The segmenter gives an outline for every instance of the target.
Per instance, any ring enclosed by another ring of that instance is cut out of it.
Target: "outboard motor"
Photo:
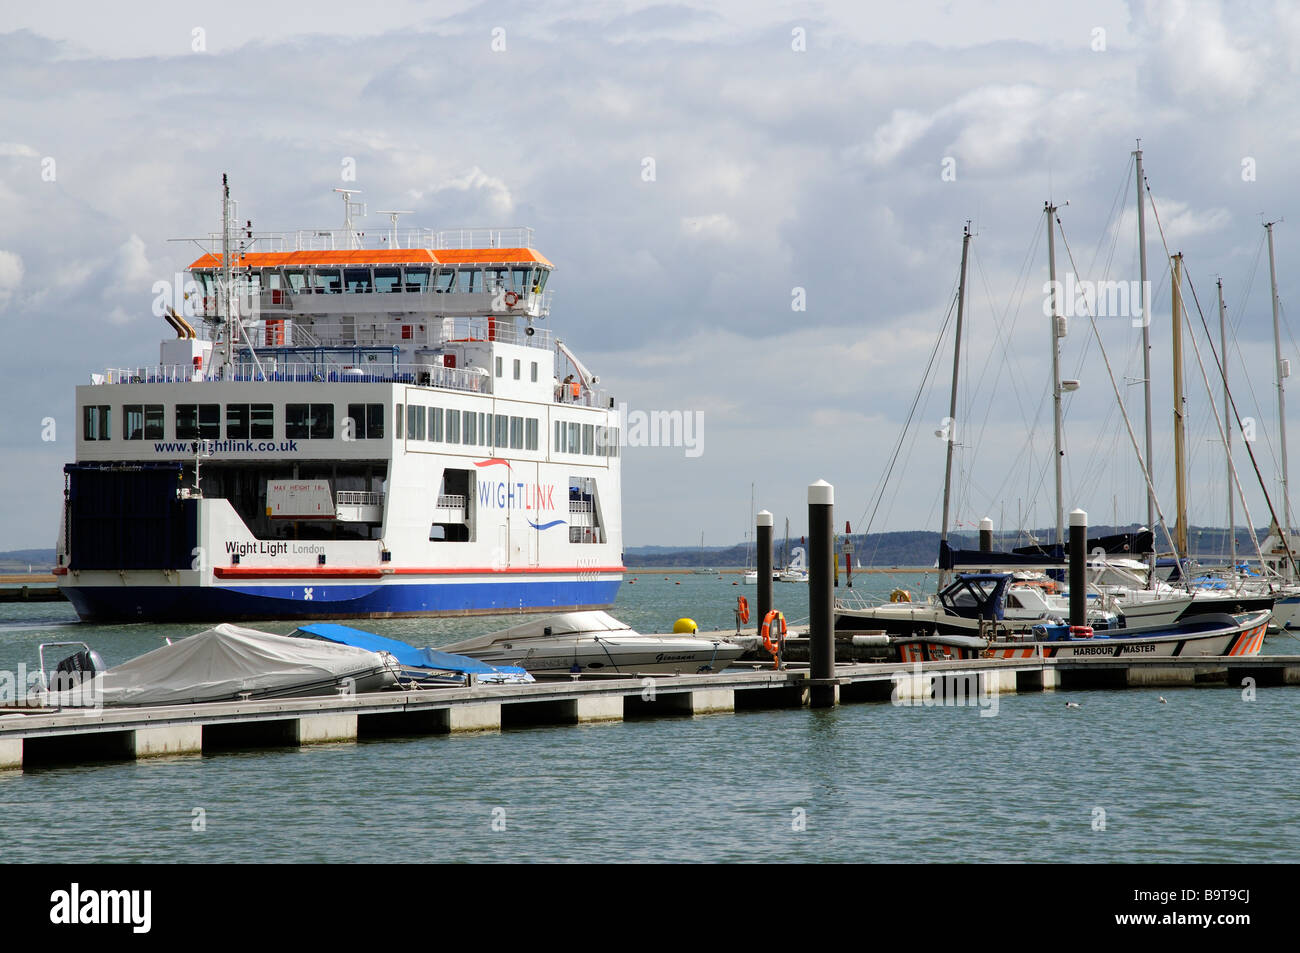
[[[67,691],[79,685],[88,678],[93,678],[96,673],[104,671],[106,667],[98,653],[88,648],[84,648],[58,662],[54,668],[49,691],[54,692]]]

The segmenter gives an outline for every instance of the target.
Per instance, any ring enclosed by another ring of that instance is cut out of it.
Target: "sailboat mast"
[[[1182,252],[1171,256],[1172,270],[1172,332],[1174,407],[1174,428],[1176,487],[1176,527],[1175,540],[1177,549],[1176,558],[1186,557],[1188,550],[1186,460],[1186,424],[1181,323],[1182,301],[1181,292]]]
[[[1146,300],[1148,284],[1146,254],[1144,180],[1141,148],[1133,152],[1136,161],[1137,218],[1138,226],[1140,281],[1139,286],[1139,305],[1142,323],[1143,379],[1145,414],[1145,460],[1149,471],[1153,463],[1151,374],[1150,319],[1149,312],[1150,302]],[[1155,504],[1154,493],[1148,487],[1147,502],[1147,528],[1155,528]],[[1149,577],[1154,578],[1154,563]]]
[[[1052,380],[1054,409],[1056,520],[1056,546],[1064,547],[1064,522],[1062,476],[1062,392],[1059,365],[1059,340],[1063,335],[1063,320],[1058,313],[1058,306],[1054,235],[1054,220],[1057,207],[1046,201],[1044,208],[1047,219],[1051,313]]]
[[[1285,525],[1278,527],[1279,532],[1285,532],[1289,544],[1291,536],[1292,519],[1289,495],[1288,462],[1286,435],[1285,400],[1285,379],[1289,371],[1289,362],[1283,361],[1280,337],[1279,304],[1274,254],[1273,229],[1274,222],[1265,223],[1268,241],[1273,323],[1275,343],[1275,369],[1278,398],[1278,422],[1280,437],[1283,509],[1282,518]]]
[[[950,516],[951,483],[955,437],[961,347],[964,313],[964,306],[969,242],[971,237],[969,221],[963,228],[963,238],[955,339],[949,419],[947,434],[946,462],[941,531],[941,546],[947,542]],[[946,580],[946,572],[941,570],[939,576],[940,587]]]
[[[1226,309],[1223,292],[1223,283],[1221,277],[1217,282],[1219,310],[1221,345],[1220,349],[1224,383],[1224,422],[1227,477],[1227,491],[1229,539],[1232,564],[1235,568],[1237,561],[1237,550],[1235,536],[1235,522],[1233,493],[1234,485],[1234,477],[1231,457],[1232,449],[1230,414],[1230,397],[1228,381],[1228,370],[1226,328]]]

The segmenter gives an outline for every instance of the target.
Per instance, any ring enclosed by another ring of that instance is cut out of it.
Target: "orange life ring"
[[[737,615],[741,624],[748,624],[750,617],[749,605],[745,596],[739,596],[737,606]]]
[[[505,294],[504,299],[507,306],[508,307],[512,308],[517,305],[520,297],[517,293],[510,291]]]
[[[778,610],[773,609],[766,614],[760,626],[760,634],[763,640],[764,647],[776,660],[784,644],[787,628],[783,613]],[[773,641],[771,629],[775,627],[779,621],[779,630],[777,639]]]

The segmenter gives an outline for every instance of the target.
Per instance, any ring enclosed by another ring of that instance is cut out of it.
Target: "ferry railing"
[[[252,232],[251,241],[246,241],[245,251],[261,252],[404,248],[455,249],[534,247],[534,230],[527,226],[481,226],[435,230],[427,227],[410,226],[397,228],[376,224],[370,227],[348,229],[335,227],[305,228],[288,231]],[[210,247],[220,249],[222,237],[220,233],[210,232],[207,237]]]
[[[555,403],[606,409],[612,408],[613,404],[612,394],[607,390],[603,389],[592,390],[581,388],[576,399],[572,396],[570,387],[562,382],[555,387]]]
[[[484,342],[494,341],[548,350],[553,347],[554,339],[550,330],[534,327],[530,336],[525,327],[518,324],[515,316],[507,315],[491,319],[485,316],[415,319],[411,338],[400,338],[402,323],[396,322],[390,327],[382,325],[377,331],[367,323],[328,323],[317,321],[308,325],[294,321],[289,331],[295,338],[309,326],[317,342],[326,346],[372,346],[376,344],[435,347],[453,343]],[[417,329],[423,324],[425,331]]]
[[[437,508],[454,509],[465,509],[466,505],[466,499],[465,495],[447,494],[438,496],[436,504]]]
[[[384,494],[378,492],[362,491],[337,491],[335,495],[336,505],[377,506],[383,505]]]
[[[424,364],[400,364],[369,368],[305,362],[276,362],[263,359],[261,366],[250,363],[228,365],[206,374],[189,365],[166,365],[132,368],[108,368],[103,375],[92,375],[92,384],[247,382],[348,383],[395,383],[487,394],[492,392],[491,377],[476,368],[450,368]]]

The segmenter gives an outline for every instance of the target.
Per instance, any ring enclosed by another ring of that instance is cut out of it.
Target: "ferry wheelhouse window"
[[[509,419],[507,415],[495,415],[495,439],[494,446],[497,448],[507,448],[509,441]]]
[[[430,407],[428,410],[429,421],[428,426],[428,440],[436,442],[442,442],[444,437],[444,422],[443,409],[440,407]]]
[[[527,450],[537,450],[539,446],[539,421],[535,418],[528,418],[526,422],[525,441]]]
[[[376,267],[374,271],[374,285],[376,293],[393,293],[402,291],[402,282],[401,269],[396,267]]]
[[[274,406],[270,404],[229,404],[226,408],[226,439],[274,438]]]
[[[457,288],[460,293],[481,293],[483,289],[482,272],[478,269],[459,269],[457,273]]]
[[[581,454],[581,425],[578,423],[568,423],[568,452],[574,454]]]
[[[594,455],[594,425],[588,424],[583,425],[582,442],[582,452],[586,455]]]
[[[527,292],[529,288],[529,279],[530,269],[526,268],[514,268],[513,275],[514,290],[522,295]]]
[[[313,292],[319,294],[329,294],[340,293],[342,289],[342,277],[339,269],[318,269],[311,272],[312,288]]]
[[[409,268],[405,268],[405,292],[410,293],[426,293],[429,284],[431,269],[427,268]]]
[[[372,289],[372,280],[370,268],[346,268],[344,272],[344,285],[347,293],[369,293]]]
[[[523,418],[518,416],[510,416],[510,445],[511,449],[523,449],[524,444],[523,423]]]
[[[111,406],[103,405],[83,406],[83,439],[90,441],[110,440],[112,436],[111,431]]]
[[[449,293],[455,291],[455,270],[445,268],[439,270],[434,278],[433,289],[435,293]],[[410,291],[409,283],[412,270],[408,268],[408,291]],[[429,272],[426,268],[426,277]]]
[[[180,440],[205,439],[219,439],[221,424],[221,404],[178,404],[175,409],[175,439]]]
[[[164,438],[164,405],[133,404],[124,406],[123,421],[124,425],[123,438],[129,440],[160,440]]]
[[[446,442],[453,444],[457,444],[461,442],[460,434],[461,432],[461,411],[454,409],[446,409]]]
[[[308,286],[308,278],[306,270],[302,269],[285,269],[285,278],[290,291],[296,293],[303,292]]]
[[[356,439],[380,439],[384,437],[384,404],[348,404],[348,417],[353,421],[354,435]]]
[[[285,439],[332,439],[334,435],[334,408],[332,404],[287,404],[285,410],[286,414]]]

